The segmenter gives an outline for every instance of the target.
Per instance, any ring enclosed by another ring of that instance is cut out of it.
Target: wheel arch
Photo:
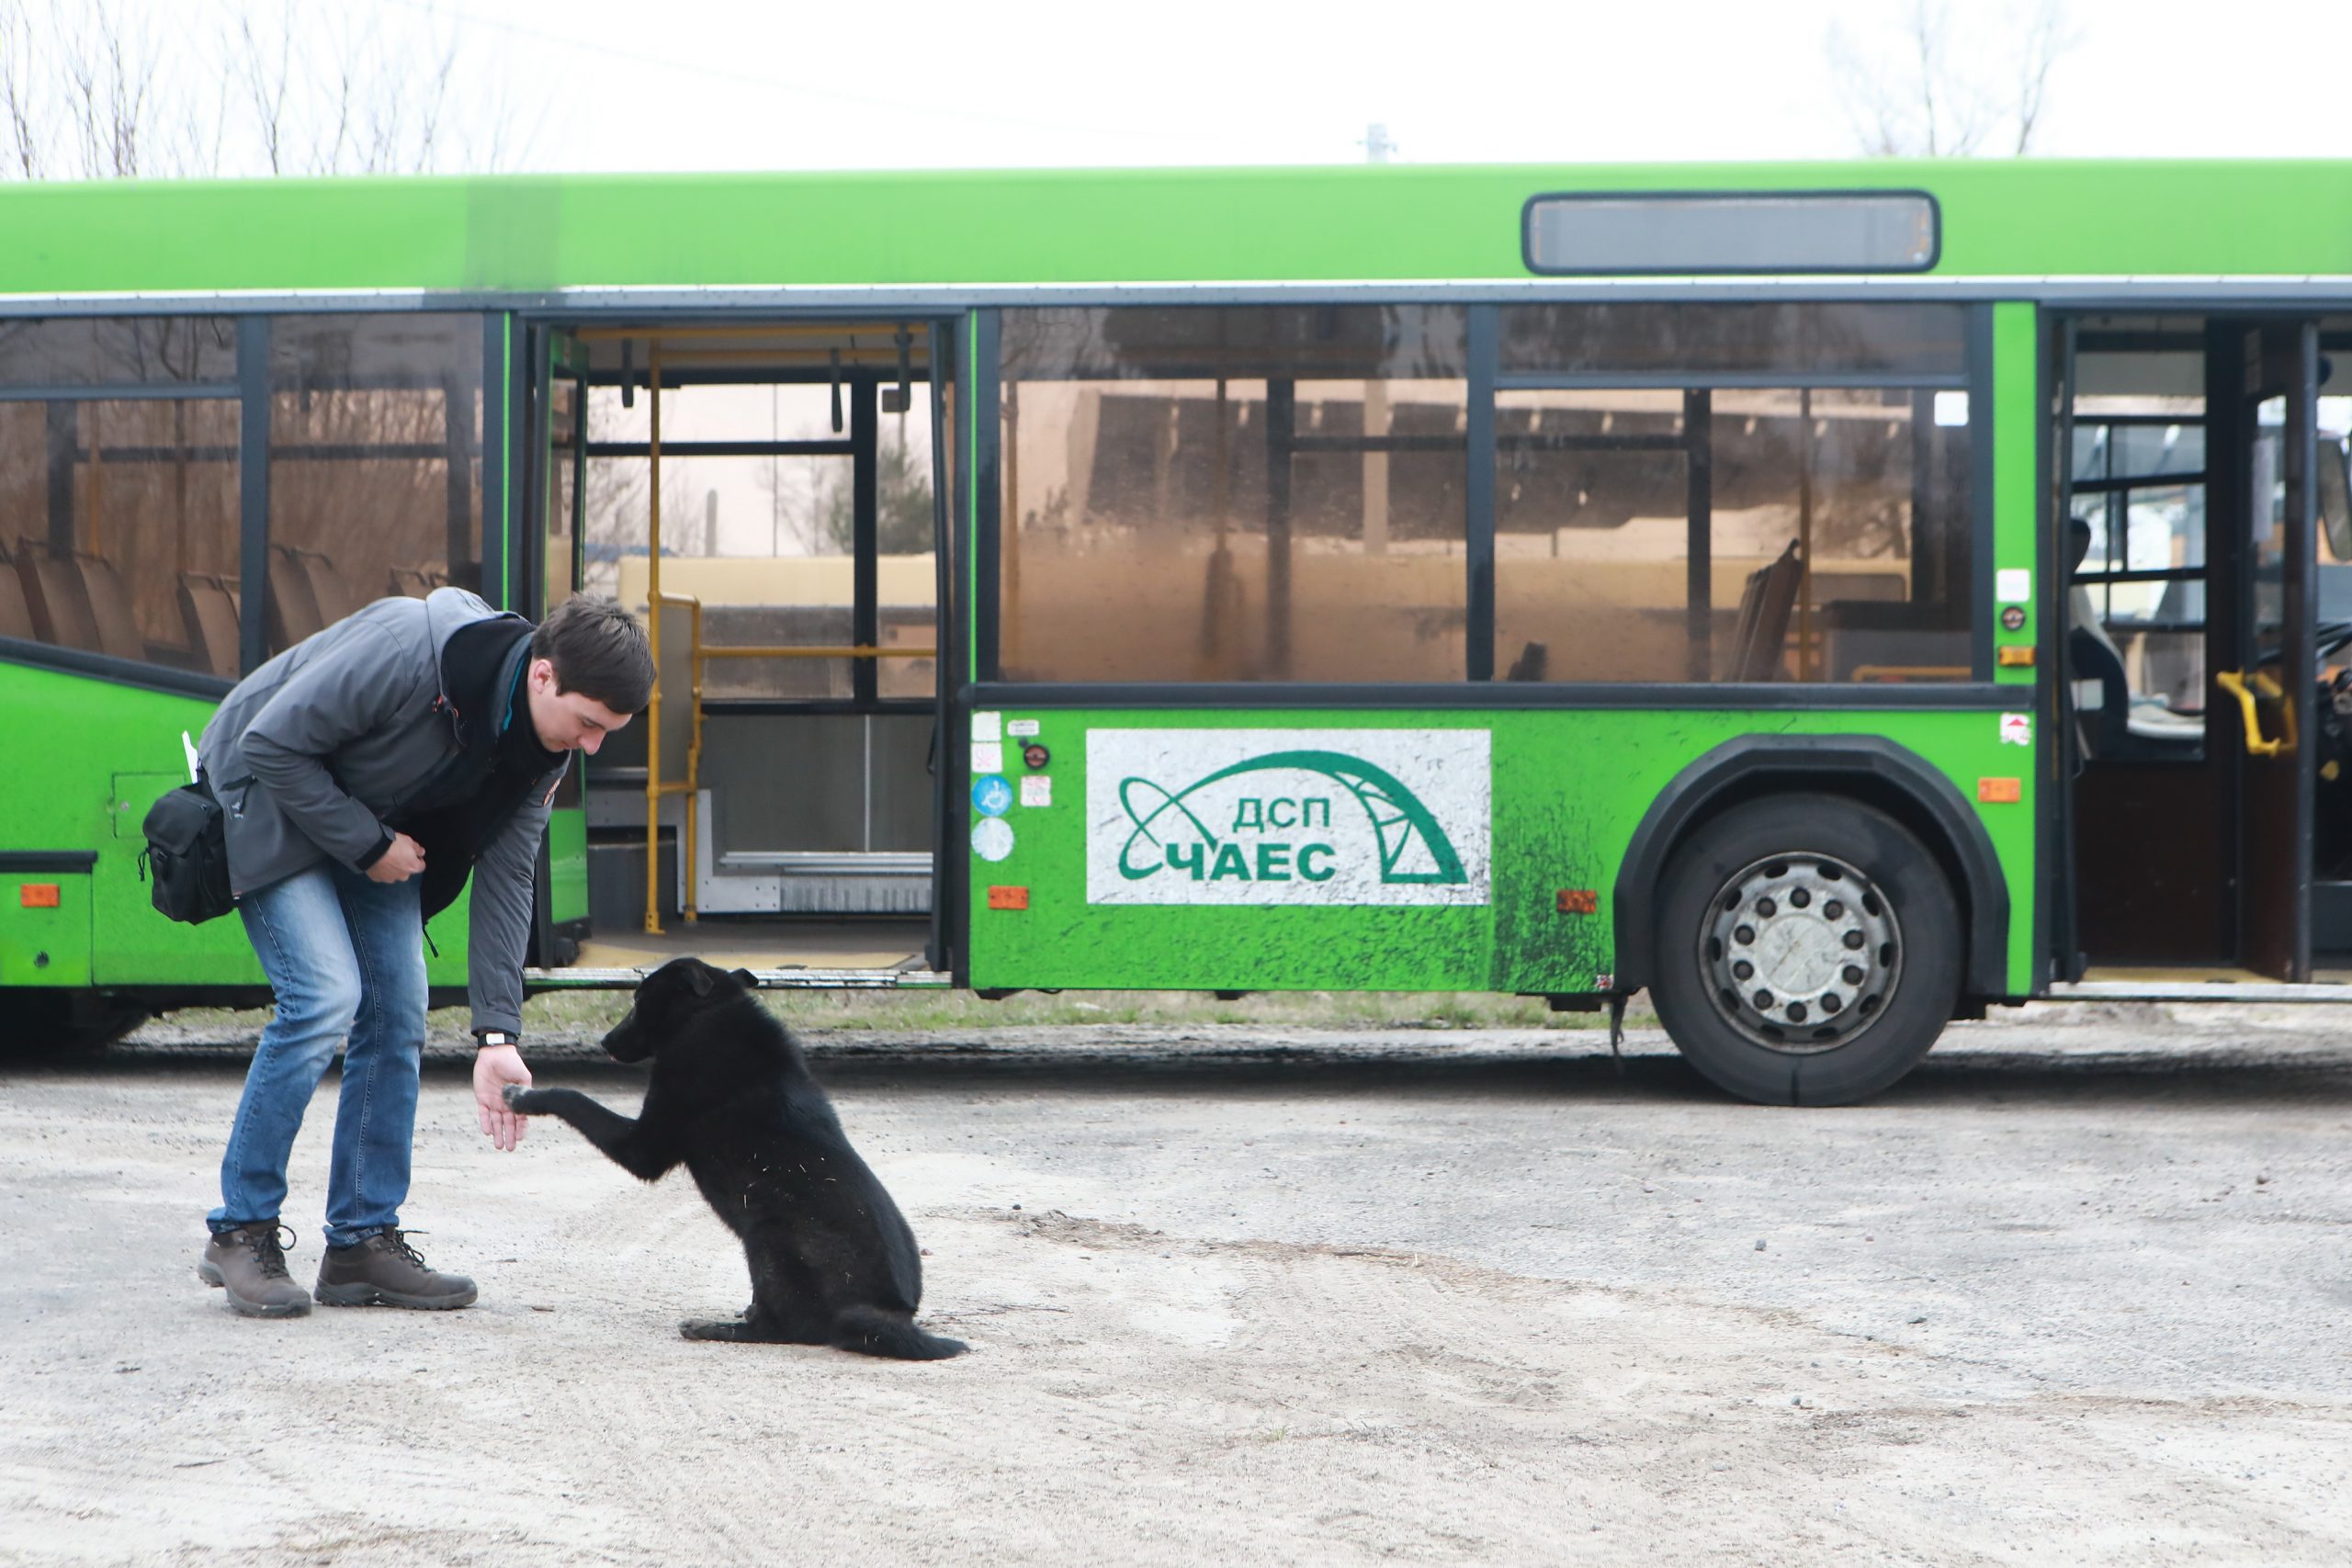
[[[1612,891],[1615,954],[1614,990],[1623,993],[1649,985],[1655,977],[1654,899],[1670,855],[1690,831],[1731,808],[1770,795],[1838,795],[1883,810],[1915,834],[1935,857],[1961,903],[1966,947],[1962,971],[1962,999],[2007,996],[2007,952],[2010,913],[2007,886],[1985,829],[1951,781],[1910,750],[1879,736],[1747,736],[1724,742],[1692,761],[1661,790],[1633,833]]]

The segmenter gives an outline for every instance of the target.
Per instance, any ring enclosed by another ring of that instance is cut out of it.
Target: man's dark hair
[[[655,672],[646,631],[615,598],[580,593],[563,602],[537,626],[532,637],[531,657],[550,660],[558,691],[582,694],[620,715],[640,713],[650,702]]]

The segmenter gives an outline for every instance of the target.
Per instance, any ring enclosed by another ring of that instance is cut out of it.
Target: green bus
[[[575,591],[611,592],[649,616],[662,677],[655,707],[567,780],[547,838],[528,985],[616,987],[689,950],[790,986],[1498,991],[1595,1010],[1645,988],[1678,1047],[1722,1089],[1764,1103],[1846,1103],[1894,1083],[1954,1019],[2034,996],[2352,996],[2352,816],[2344,811],[2352,575],[2343,434],[2352,423],[2352,164],[2014,162],[130,183],[0,189],[0,1033],[19,1046],[102,1041],[158,1009],[266,996],[236,921],[178,927],[152,911],[138,857],[146,807],[187,775],[184,745],[240,673],[373,597],[465,590],[535,616]],[[465,983],[463,901],[432,925],[434,986]]]

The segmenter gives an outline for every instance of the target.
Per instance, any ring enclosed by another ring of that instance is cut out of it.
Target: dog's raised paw
[[[501,1090],[504,1104],[511,1110],[520,1111],[527,1109],[527,1101],[532,1092],[526,1086],[508,1084]]]

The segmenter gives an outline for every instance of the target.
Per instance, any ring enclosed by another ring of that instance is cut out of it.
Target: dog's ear
[[[759,987],[759,982],[755,974],[747,968],[738,968],[732,972],[732,977],[742,985],[746,990],[756,992]]]
[[[697,998],[709,996],[712,987],[712,976],[714,972],[710,966],[696,962],[686,965],[685,972],[692,991]]]

